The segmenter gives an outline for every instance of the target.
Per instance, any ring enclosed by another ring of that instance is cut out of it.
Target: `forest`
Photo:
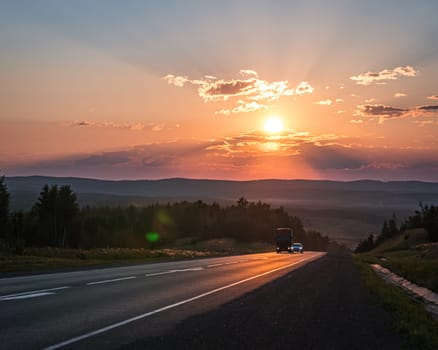
[[[356,253],[360,253],[367,252],[373,249],[389,239],[405,231],[410,229],[423,228],[427,232],[430,242],[438,242],[438,206],[419,203],[420,209],[415,210],[413,215],[410,216],[406,219],[398,226],[395,214],[393,214],[391,218],[384,221],[380,233],[375,237],[372,233],[364,240],[359,243],[355,250]]]
[[[153,248],[170,247],[179,239],[188,239],[194,243],[215,238],[232,238],[239,242],[265,242],[274,244],[275,227],[292,227],[294,234],[294,240],[303,243],[306,250],[327,250],[329,238],[318,232],[305,230],[300,219],[287,213],[283,207],[273,208],[268,204],[261,202],[250,202],[243,197],[239,198],[234,205],[222,206],[217,203],[208,204],[200,200],[192,202],[184,201],[169,203],[157,203],[140,207],[134,206],[121,207],[99,206],[79,206],[76,195],[70,186],[45,185],[31,210],[11,212],[9,208],[10,196],[2,176],[0,180],[0,248],[18,253],[26,247],[40,247],[44,246],[87,249],[107,247],[116,248]]]

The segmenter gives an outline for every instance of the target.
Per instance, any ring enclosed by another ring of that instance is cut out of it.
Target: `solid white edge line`
[[[134,279],[137,277],[135,276],[128,276],[130,277],[116,278],[118,279],[105,280],[93,282],[86,283],[86,285],[95,285],[99,284],[115,282],[120,281],[132,279]]]
[[[61,287],[47,289],[37,290],[25,292],[17,293],[16,294],[4,295],[0,296],[0,300],[4,298],[14,297],[19,296],[30,294],[38,293],[43,292],[48,292],[66,289],[71,288],[70,286],[65,286]]]
[[[150,316],[176,307],[196,300],[232,287],[264,276],[283,269],[288,268],[303,262],[314,260],[323,256],[324,254],[313,256],[308,259],[302,260],[286,265],[280,267],[242,280],[220,287],[187,299],[178,302],[131,318],[99,329],[70,339],[44,348],[43,350],[54,350],[102,333]]]

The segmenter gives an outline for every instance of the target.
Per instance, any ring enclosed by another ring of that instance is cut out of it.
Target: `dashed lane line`
[[[133,279],[138,278],[135,276],[130,276],[128,277],[124,277],[115,279],[107,280],[98,281],[86,283],[86,285],[94,285],[106,283],[110,283],[120,281]]]
[[[47,289],[37,290],[19,293],[1,296],[0,297],[0,301],[7,300],[14,300],[30,298],[38,297],[48,295],[55,294],[56,291],[71,288],[70,286],[64,286],[62,287],[53,288]]]
[[[218,267],[218,266],[222,266],[225,264],[223,263],[216,263],[218,264],[213,264],[207,265],[207,268]]]
[[[148,317],[179,306],[205,297],[224,290],[250,281],[296,265],[308,261],[312,261],[322,256],[322,254],[305,259],[296,261],[290,264],[284,265],[274,269],[235,282],[206,292],[187,299],[182,300],[173,304],[168,305],[140,315],[107,326],[88,333],[86,333],[47,347],[43,350],[55,350],[80,341],[91,337],[131,323],[138,320]]]
[[[70,286],[64,286],[55,288],[32,291],[2,296],[0,296],[0,301],[9,300],[14,300],[31,298],[49,295],[56,294],[55,292],[62,289],[71,288]],[[204,270],[204,267],[193,267],[195,268],[179,269],[146,274],[145,276],[148,277],[171,274],[182,272],[197,271]],[[127,276],[129,277],[124,277],[107,280],[97,281],[85,283],[88,286],[96,285],[134,279],[138,276]],[[262,258],[249,259],[213,264],[207,265],[206,268],[210,268],[240,263],[257,260],[265,260],[269,258],[264,257]]]
[[[171,270],[159,272],[147,274],[144,276],[148,277],[162,275],[171,274],[175,273],[184,272],[199,271],[205,269],[202,267],[193,267],[195,268],[179,269]]]

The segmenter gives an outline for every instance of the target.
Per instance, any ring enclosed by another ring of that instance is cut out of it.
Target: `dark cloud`
[[[333,134],[319,135],[289,130],[280,135],[272,136],[256,131],[214,140],[187,140],[143,145],[124,150],[103,152],[86,155],[80,155],[5,167],[9,174],[26,175],[35,174],[61,176],[73,176],[107,178],[133,178],[194,177],[207,177],[250,178],[254,176],[269,177],[299,177],[302,171],[314,171],[320,178],[343,179],[372,178],[390,179],[408,177],[430,181],[438,181],[438,152],[434,149],[418,149],[374,148],[360,145],[357,139],[348,139]]]
[[[394,117],[398,117],[404,114],[409,110],[407,109],[399,108],[390,106],[386,106],[381,104],[375,104],[373,105],[363,105],[359,106],[360,110],[362,111],[363,115],[370,116],[377,116]]]
[[[438,111],[438,105],[428,105],[424,106],[418,107],[418,110],[422,111],[433,112]]]
[[[74,121],[60,124],[64,127],[88,127],[109,128],[122,129],[136,131],[140,131],[145,129],[146,125],[142,123],[119,123],[108,121],[100,121],[98,122],[86,120],[74,120]],[[163,128],[163,124],[157,124],[149,123],[149,125],[152,129],[160,127]]]
[[[84,121],[79,121],[75,124],[78,126],[91,126],[92,124],[90,122]]]
[[[227,96],[235,96],[243,94],[250,89],[253,88],[256,81],[256,79],[250,79],[248,80],[222,81],[216,82],[212,84],[209,88],[204,91],[204,94],[208,96],[222,96],[224,99]]]
[[[438,105],[428,105],[415,107],[405,108],[400,108],[392,106],[388,106],[380,104],[369,104],[365,105],[361,105],[357,106],[357,110],[354,116],[369,117],[378,117],[380,124],[385,120],[395,118],[410,118],[435,116],[438,111]],[[349,122],[358,123],[363,121],[362,120],[353,120]],[[425,122],[421,124],[424,126],[433,123],[427,123]]]
[[[357,169],[363,167],[366,163],[358,153],[357,150],[352,151],[352,149],[340,146],[319,146],[312,144],[309,144],[300,146],[300,155],[305,161],[315,169],[321,170],[328,169]]]
[[[130,158],[129,152],[123,151],[121,152],[108,152],[99,154],[95,154],[83,157],[75,160],[74,164],[78,166],[87,166],[110,165],[114,165],[123,164],[129,162]]]
[[[433,149],[408,149],[386,148],[367,148],[359,146],[347,147],[341,145],[320,147],[322,146],[310,145],[304,145],[300,147],[300,156],[310,165],[321,173],[346,179],[368,178],[387,179],[422,179],[428,181],[438,181],[438,152]]]

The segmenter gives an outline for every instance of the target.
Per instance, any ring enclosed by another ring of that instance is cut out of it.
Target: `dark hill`
[[[233,201],[242,196],[252,200],[290,203],[322,208],[328,208],[333,205],[344,207],[358,206],[363,207],[381,207],[397,209],[410,209],[417,206],[419,202],[436,202],[438,198],[438,183],[429,183],[412,181],[400,182],[359,181],[347,182],[303,180],[267,180],[245,181],[207,180],[184,179],[180,178],[157,180],[113,181],[78,178],[65,178],[34,176],[28,177],[6,177],[6,184],[13,197],[15,193],[28,194],[30,198],[37,195],[45,184],[70,185],[77,194],[122,196],[146,198],[200,199],[229,200]],[[20,203],[19,207],[28,207],[32,204]]]

